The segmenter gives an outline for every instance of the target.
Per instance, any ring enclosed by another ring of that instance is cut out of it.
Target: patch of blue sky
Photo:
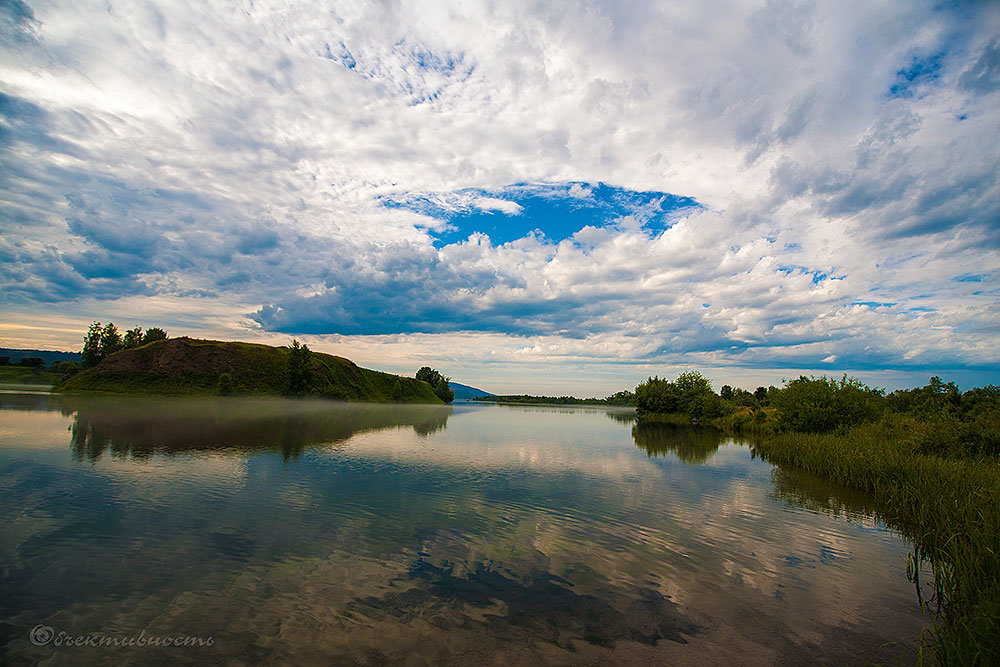
[[[464,189],[450,193],[383,198],[382,205],[411,211],[445,222],[444,226],[433,232],[437,246],[465,240],[475,233],[486,234],[494,244],[498,245],[534,235],[542,235],[545,239],[556,242],[569,238],[586,227],[603,228],[639,228],[654,234],[669,228],[680,218],[702,208],[693,198],[656,191],[638,191],[597,183],[570,182],[546,184],[517,184],[496,190],[480,189]]]
[[[346,68],[354,70],[357,65],[357,61],[343,42],[341,42],[336,54],[334,53],[329,44],[325,44],[325,50],[324,57],[337,62]]]
[[[875,308],[890,307],[895,306],[897,302],[888,302],[866,301],[857,301],[851,303],[851,305],[858,306],[866,306],[870,308]]]
[[[811,283],[816,284],[824,280],[842,280],[847,276],[831,276],[827,273],[819,270],[812,270],[807,267],[798,265],[790,265],[786,266],[780,266],[775,270],[783,272],[787,275],[797,272],[804,274],[811,275]]]
[[[954,277],[953,280],[957,282],[984,282],[985,276],[981,274],[965,274]]]
[[[913,97],[918,86],[931,82],[939,78],[947,52],[940,51],[930,55],[912,55],[910,65],[897,71],[893,83],[889,89],[888,94],[889,98],[904,98]]]

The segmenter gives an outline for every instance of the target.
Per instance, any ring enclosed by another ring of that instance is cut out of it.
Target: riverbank
[[[0,366],[0,384],[25,385],[30,385],[34,386],[47,385],[51,386],[62,382],[67,376],[60,373],[55,373],[35,368],[18,366]]]
[[[823,434],[772,431],[771,416],[759,411],[754,415],[731,415],[702,422],[727,432],[748,435],[756,452],[771,463],[795,467],[848,487],[871,493],[885,522],[914,543],[914,552],[908,564],[908,573],[929,609],[939,614],[927,643],[941,664],[981,665],[1000,664],[1000,462],[993,456],[959,458],[921,453],[920,446],[930,424],[899,418],[889,418]],[[681,414],[641,414],[641,421],[691,424],[691,418]],[[922,567],[929,564],[933,581],[920,582]],[[952,434],[941,433],[942,440]]]
[[[914,557],[907,567],[920,592],[919,572],[924,561],[931,565],[933,596],[925,601],[931,610],[940,612],[932,636],[934,653],[942,664],[1000,664],[1000,464],[993,458],[955,460],[914,453],[901,446],[891,426],[870,423],[839,434],[784,433],[758,438],[754,445],[757,452],[769,461],[799,468],[849,487],[865,490],[874,496],[886,522],[915,543]]]

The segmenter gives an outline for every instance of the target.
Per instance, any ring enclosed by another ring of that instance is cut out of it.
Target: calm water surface
[[[243,399],[86,398],[0,393],[0,577],[0,642],[5,662],[162,664],[167,663],[465,663],[849,664],[911,656],[927,623],[905,574],[909,545],[874,518],[867,498],[755,459],[748,447],[707,429],[638,425],[626,410],[458,405],[451,407],[381,406]],[[39,624],[70,636],[211,638],[212,646],[131,647],[34,645],[30,633]]]

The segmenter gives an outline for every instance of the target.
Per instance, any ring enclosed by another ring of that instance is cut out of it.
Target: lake
[[[0,394],[0,576],[0,640],[5,662],[164,664],[316,662],[346,664],[635,664],[844,664],[912,657],[929,622],[905,573],[910,544],[877,520],[870,498],[758,459],[748,445],[706,428],[637,424],[630,410],[486,405],[400,406],[237,398],[199,399],[84,397],[9,392]]]

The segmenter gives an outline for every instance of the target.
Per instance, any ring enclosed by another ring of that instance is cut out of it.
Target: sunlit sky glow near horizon
[[[1000,6],[992,2],[724,2],[709,9],[697,2],[425,3],[156,2],[8,0],[0,5],[0,346],[77,350],[90,320],[164,327],[172,334],[286,344],[292,337],[374,368],[409,374],[425,364],[488,391],[605,395],[649,376],[699,368],[714,380],[751,388],[801,374],[854,374],[880,386],[914,386],[936,373],[967,386],[1000,382]]]

